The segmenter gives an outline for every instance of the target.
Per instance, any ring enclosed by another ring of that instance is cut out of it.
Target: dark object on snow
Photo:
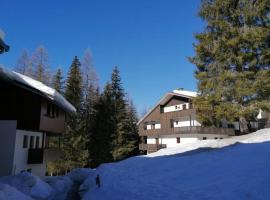
[[[8,52],[10,47],[6,44],[4,42],[0,37],[0,54],[6,52]]]
[[[98,174],[96,177],[96,184],[100,189],[100,176]]]

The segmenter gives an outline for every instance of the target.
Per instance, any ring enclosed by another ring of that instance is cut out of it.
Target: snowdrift
[[[187,199],[191,200],[198,199],[270,199],[270,140],[270,129],[264,129],[248,135],[240,136],[221,140],[205,141],[200,141],[184,145],[169,149],[164,149],[158,152],[145,156],[140,156],[132,158],[116,163],[105,164],[101,166],[95,171],[95,175],[88,178],[81,187],[83,189],[82,196],[85,200],[93,199],[106,200],[146,200],[166,199],[170,200]],[[96,187],[94,177],[99,174],[101,181],[101,188]]]
[[[71,171],[71,172],[64,176],[50,177],[45,177],[42,179],[30,173],[26,172],[21,173],[14,176],[8,176],[0,178],[0,200],[14,199],[27,200],[35,199],[36,200],[59,200],[72,199],[78,191],[78,185],[81,185],[88,176],[92,175],[94,170],[90,169],[76,169]]]

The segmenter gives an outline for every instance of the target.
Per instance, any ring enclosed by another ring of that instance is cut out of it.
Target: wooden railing
[[[158,136],[162,135],[179,134],[211,134],[226,135],[230,136],[235,135],[235,132],[233,128],[223,128],[211,127],[193,126],[188,126],[184,127],[176,127],[165,130],[160,129],[154,130],[144,130],[139,133],[142,136]]]
[[[166,144],[139,144],[139,149],[142,150],[153,151],[151,152],[157,151],[163,148],[166,148]]]
[[[232,128],[223,128],[211,127],[193,126],[189,126],[187,127],[177,127],[173,128],[173,133],[177,134],[181,133],[179,134],[215,134],[230,135],[234,135],[234,129]]]

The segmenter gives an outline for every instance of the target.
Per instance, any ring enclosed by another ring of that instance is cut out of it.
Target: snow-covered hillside
[[[80,185],[79,192],[83,200],[155,200],[160,199],[173,200],[186,199],[190,200],[199,199],[230,199],[270,199],[270,129],[264,129],[251,134],[242,136],[229,138],[221,140],[213,140],[199,141],[168,149],[163,149],[158,152],[144,156],[138,156],[116,163],[103,164],[95,170],[87,169],[77,169],[62,177],[48,177],[41,179],[28,173],[24,173],[14,176],[4,177],[0,178],[0,200],[14,199],[28,200],[32,199],[45,200],[51,200],[78,199],[77,192],[78,185]],[[97,175],[100,175],[101,187],[97,188],[95,180]]]
[[[179,146],[175,148],[167,149],[145,156],[134,157],[121,162],[116,163],[104,164],[97,169],[94,176],[89,176],[81,187],[81,194],[85,200],[91,199],[108,200],[135,200],[144,199],[150,200],[165,199],[169,200],[188,199],[270,199],[270,129],[264,129],[248,135],[219,140],[207,141],[201,141]],[[95,177],[98,173],[101,178],[101,186],[99,189],[95,184]]]

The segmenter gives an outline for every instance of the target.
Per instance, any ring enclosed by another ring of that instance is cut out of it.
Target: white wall
[[[164,107],[164,113],[169,112],[177,111],[182,110],[183,110],[183,105],[186,105],[186,109],[189,109],[189,103],[183,103],[185,104],[180,104],[172,106]]]
[[[197,139],[199,138],[180,138],[180,143],[177,143],[177,138],[176,136],[174,137],[169,137],[159,138],[159,144],[166,144],[167,146],[167,148],[174,147],[180,144],[184,144],[189,143],[195,141],[199,140]],[[156,144],[156,139],[154,138],[147,138],[147,144]]]
[[[190,121],[178,121],[178,124],[175,120],[174,125],[174,127],[186,127],[189,126],[187,127],[192,126],[201,126],[201,124],[196,120],[192,120]]]
[[[27,164],[28,154],[28,150],[30,146],[30,136],[35,136],[35,140],[36,138],[36,136],[39,136],[40,140],[39,147],[40,149],[42,146],[42,133],[40,132],[34,132],[21,130],[17,130],[16,135],[16,139],[15,150],[13,166],[13,174],[15,174],[19,173],[23,170],[31,169],[32,173],[39,176],[45,176],[46,166],[44,161],[43,164]],[[24,135],[28,135],[28,148],[23,148],[23,141]],[[34,146],[35,144],[36,140],[34,143]]]
[[[161,124],[154,124],[154,129],[160,129],[161,128]],[[146,127],[147,130],[151,130],[152,129],[152,125],[150,124],[149,123]]]
[[[15,145],[16,133],[17,121],[15,120],[0,120],[0,176],[3,176],[12,175],[13,162]]]

